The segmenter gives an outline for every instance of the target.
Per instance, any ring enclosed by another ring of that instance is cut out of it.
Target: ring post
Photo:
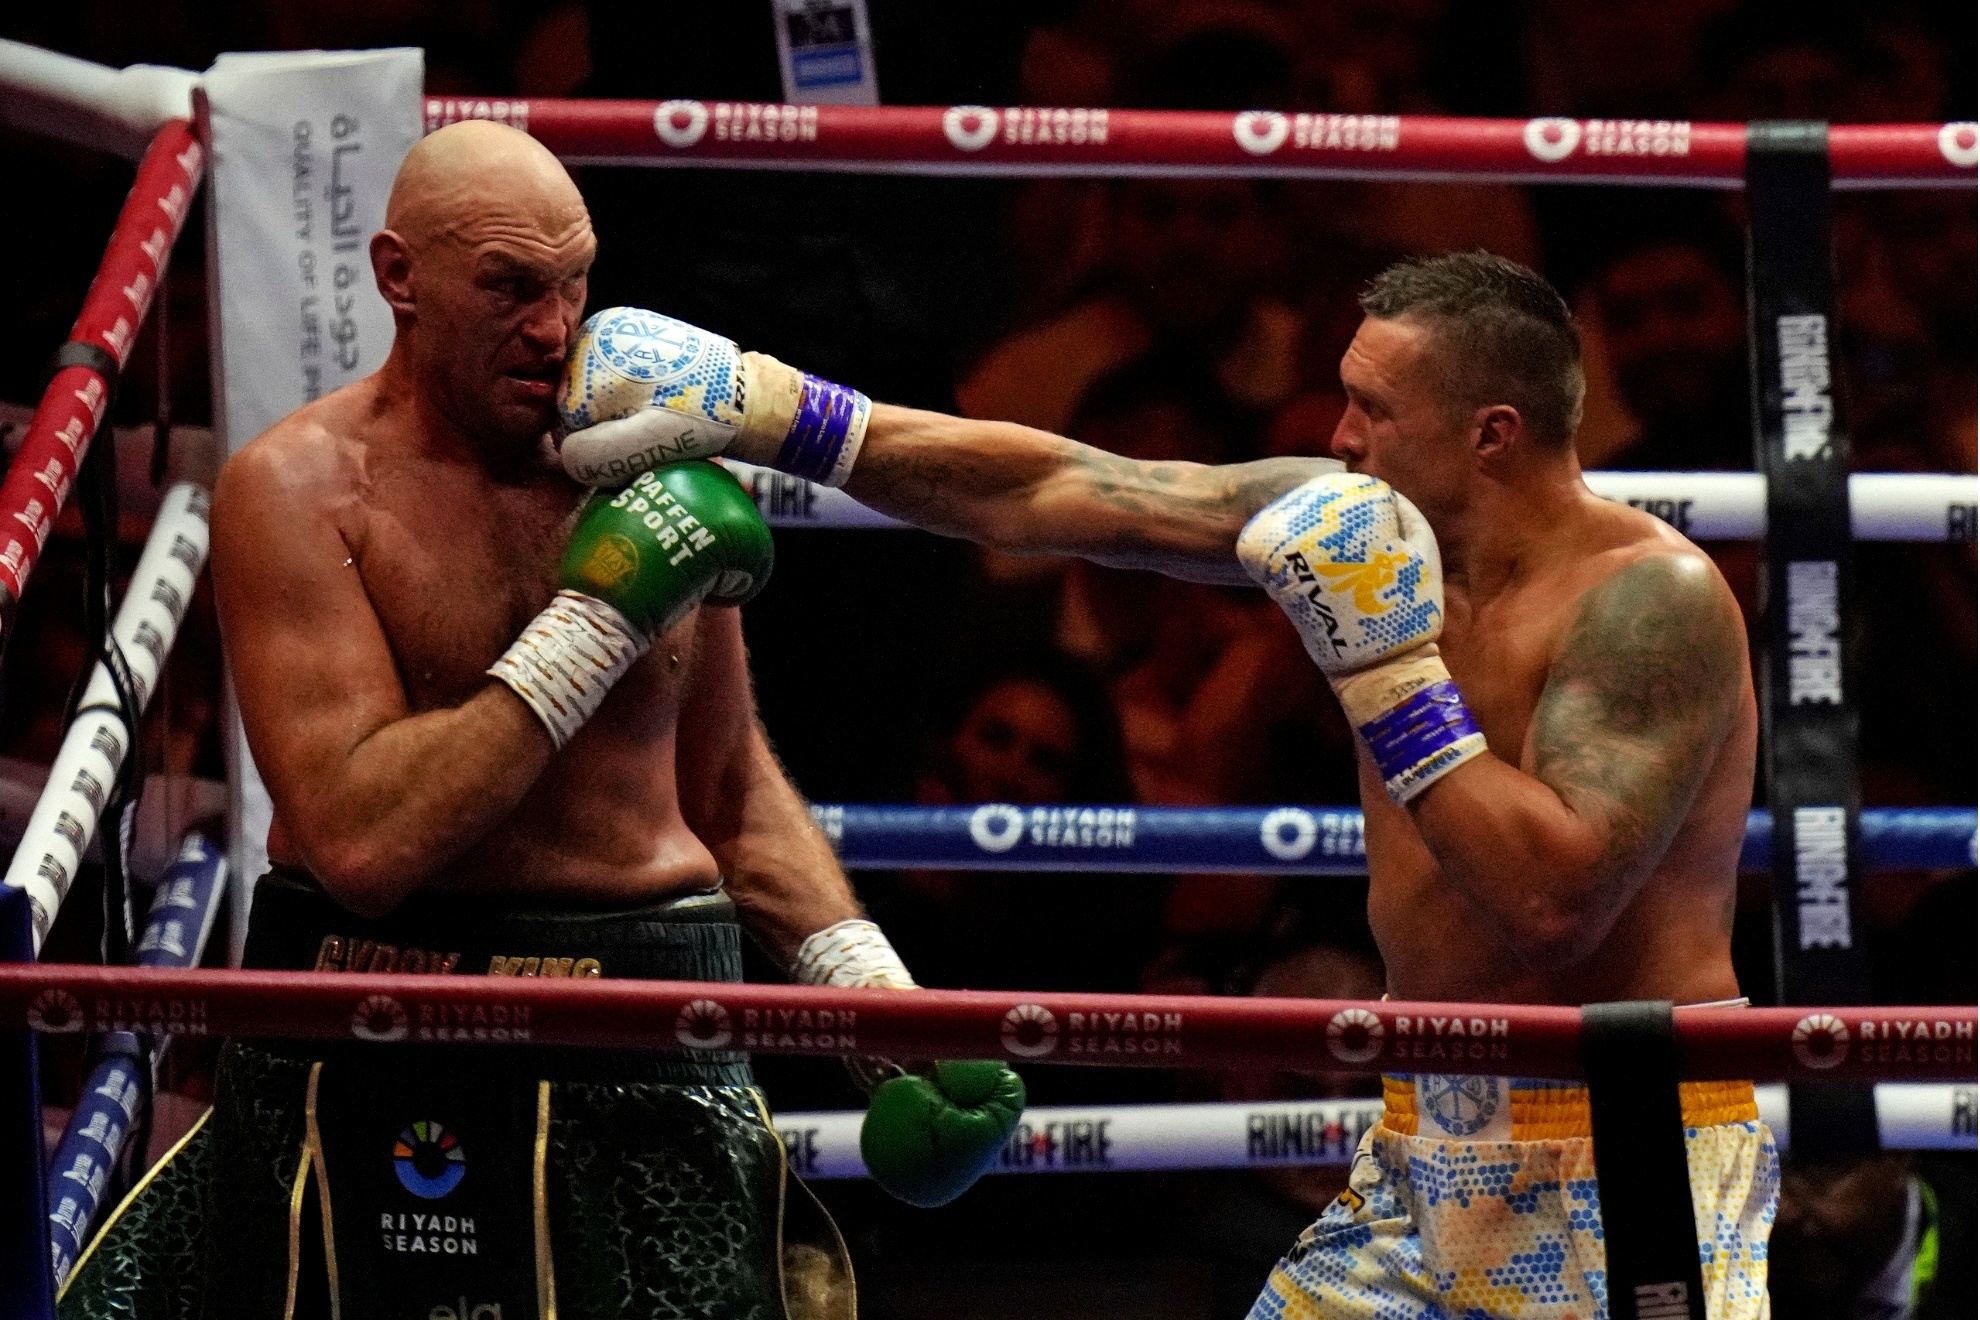
[[[47,1232],[36,1033],[26,1026],[0,1028],[0,1320],[53,1320],[54,1290]],[[35,955],[29,895],[22,889],[0,885],[0,962],[32,963]]]
[[[1749,215],[1748,303],[1756,467],[1766,474],[1768,510],[1762,585],[1769,655],[1763,674],[1763,754],[1774,829],[1773,870],[1779,1002],[1861,1004],[1867,1000],[1868,961],[1856,915],[1863,865],[1857,757],[1859,725],[1848,622],[1854,617],[1853,548],[1849,478],[1851,448],[1834,393],[1830,133],[1822,123],[1766,122],[1749,125],[1746,172]],[[1798,1154],[1817,1161],[1871,1154],[1878,1149],[1874,1099],[1869,1088],[1794,1088],[1789,1095]]]
[[[1609,1313],[1616,1320],[1707,1319],[1691,1193],[1679,1085],[1675,1021],[1671,1001],[1633,1001],[1583,1005],[1581,1047],[1587,1082],[1603,1236],[1606,1246]]]

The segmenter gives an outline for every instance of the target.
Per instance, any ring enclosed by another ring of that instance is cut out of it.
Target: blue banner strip
[[[136,1036],[112,1032],[99,1042],[92,1072],[46,1171],[48,1237],[55,1281],[64,1283],[85,1248],[126,1139],[150,1099],[144,1048]],[[135,959],[140,967],[184,968],[197,966],[226,882],[225,853],[202,835],[193,832],[185,838],[177,858],[158,883]]]
[[[834,844],[844,865],[855,870],[928,869],[1177,873],[1217,872],[1325,875],[1365,875],[1361,812],[1349,807],[1229,807],[1207,808],[985,805],[952,807],[877,804],[813,806],[813,814]],[[1975,864],[1977,812],[1972,808],[1869,808],[1861,814],[1864,862],[1875,870],[1970,868]],[[1768,812],[1750,812],[1741,870],[1764,871],[1771,861],[1772,821]]]

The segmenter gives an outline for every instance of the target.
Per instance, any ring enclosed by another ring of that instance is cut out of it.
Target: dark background
[[[1352,294],[1371,272],[1409,252],[1483,247],[1536,265],[1568,294],[1590,340],[1591,408],[1579,445],[1589,468],[1748,469],[1740,196],[1668,190],[1222,181],[999,181],[589,168],[579,172],[602,241],[591,302],[653,305],[887,400],[1029,421],[1135,456],[1228,460],[1322,450],[1340,403],[1332,368],[1356,320]],[[761,708],[794,780],[817,801],[1350,802],[1347,733],[1277,614],[1255,598],[1079,566],[1010,563],[920,533],[782,533],[776,579],[747,613]],[[1925,121],[1974,118],[1975,14],[1970,6],[1419,0],[943,5],[872,0],[882,100],[893,104],[1084,105],[1740,120]],[[825,1188],[859,1257],[868,1315],[1239,1315],[1276,1255],[1333,1191],[1334,1173],[1305,1175],[1096,1175],[989,1179],[949,1210],[910,1213],[863,1185]],[[1188,877],[866,875],[859,888],[925,984],[1363,996],[1381,987],[1357,882]],[[0,33],[103,62],[205,67],[222,50],[422,45],[429,92],[780,100],[768,3],[85,1],[9,12]],[[1973,471],[1975,450],[1974,194],[1967,190],[1837,196],[1839,392],[1863,470]],[[1869,804],[1971,804],[1975,798],[1974,557],[1970,546],[1858,546],[1863,608],[1852,629],[1863,679],[1863,785]],[[28,404],[79,303],[131,175],[126,162],[0,133],[9,204],[0,210],[0,400]],[[1856,1291],[1890,1254],[1905,1165],[1797,1174],[1776,1246],[1776,1315],[1858,1315]],[[1876,875],[1866,889],[1880,1002],[1972,1002],[1975,880],[1968,873]],[[75,546],[58,536],[32,586],[0,696],[0,754],[46,762],[81,648]],[[217,661],[209,624],[193,624],[151,733],[157,764],[217,777]],[[1030,1069],[1035,1101],[1340,1094],[1344,1079],[1108,1073]],[[168,390],[179,422],[206,423],[203,239],[197,210],[170,272]],[[1949,1220],[1940,1314],[1972,1314],[1971,1159],[1927,1158]],[[1773,994],[1766,879],[1746,878],[1736,939],[1742,984],[1758,1000]],[[855,1103],[835,1070],[766,1059],[760,1070],[779,1110]],[[153,351],[141,346],[119,415],[148,419],[158,393]],[[1755,619],[1752,546],[1709,547]]]

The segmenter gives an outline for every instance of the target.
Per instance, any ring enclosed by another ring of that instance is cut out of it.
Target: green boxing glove
[[[740,605],[755,595],[767,581],[773,564],[773,539],[748,491],[726,470],[710,461],[696,460],[648,470],[619,492],[594,494],[581,513],[562,562],[561,585],[611,604],[650,639],[669,629],[705,598],[713,605]]]
[[[1019,1123],[1027,1100],[1023,1081],[1013,1070],[992,1061],[935,1062],[931,1076],[911,1073],[887,1080],[874,1089],[861,1129],[860,1148],[870,1174],[889,1194],[924,1209],[955,1201],[994,1162]]]
[[[562,748],[604,700],[605,694],[659,634],[676,625],[698,604],[739,605],[754,596],[768,580],[774,557],[772,537],[748,492],[724,468],[698,459],[649,470],[619,492],[594,494],[582,509],[561,564],[559,593],[487,673],[511,687],[542,721],[556,746]]]

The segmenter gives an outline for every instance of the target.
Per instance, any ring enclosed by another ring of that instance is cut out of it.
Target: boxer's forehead
[[[414,248],[442,243],[474,255],[487,252],[528,265],[572,269],[588,264],[595,242],[582,196],[559,161],[529,135],[497,124],[472,121],[441,129],[415,145],[399,171],[388,206],[387,227],[401,234]]]
[[[1343,383],[1351,389],[1392,395],[1425,384],[1437,346],[1436,328],[1411,317],[1384,318],[1371,315],[1365,317],[1342,359],[1340,373]]]
[[[580,212],[576,217],[545,217],[491,212],[464,217],[445,232],[445,240],[461,247],[477,261],[514,264],[561,272],[574,272],[588,267],[597,247],[588,216]]]

